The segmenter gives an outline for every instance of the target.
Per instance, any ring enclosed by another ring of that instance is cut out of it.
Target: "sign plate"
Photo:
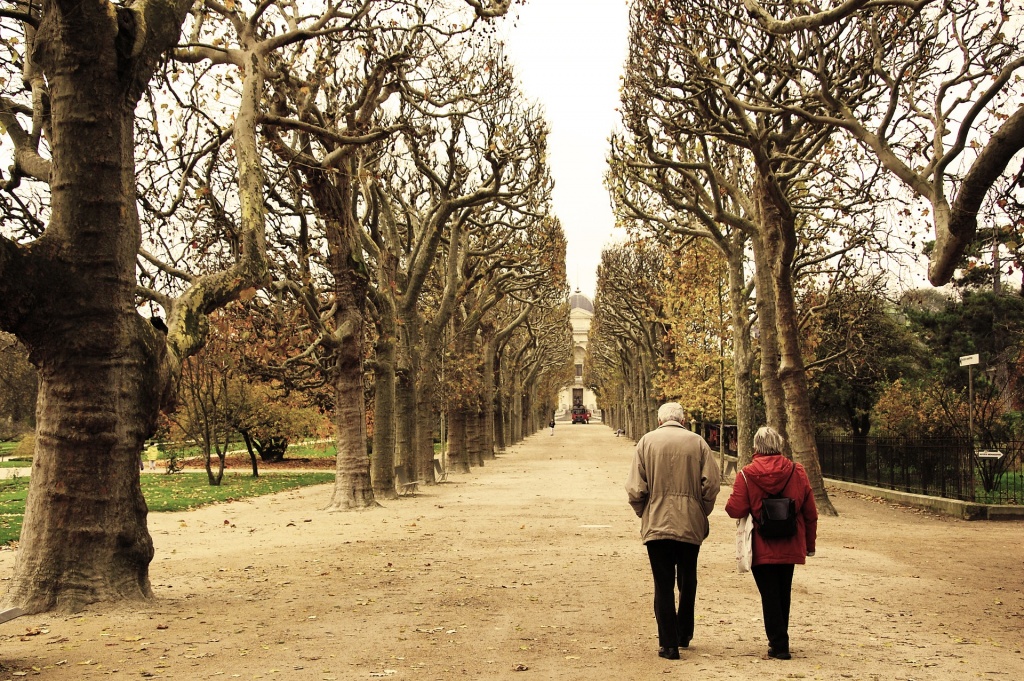
[[[960,366],[964,366],[975,365],[979,364],[980,359],[978,354],[973,354],[971,355],[961,356],[959,359]]]

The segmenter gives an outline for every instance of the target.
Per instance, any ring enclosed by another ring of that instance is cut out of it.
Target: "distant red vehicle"
[[[578,406],[572,408],[572,423],[574,424],[581,423],[588,424],[592,413],[584,407]]]

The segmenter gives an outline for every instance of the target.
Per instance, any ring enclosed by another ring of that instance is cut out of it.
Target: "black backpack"
[[[797,532],[797,513],[795,500],[785,496],[781,492],[777,494],[766,494],[763,500],[760,516],[757,522],[757,532],[765,539],[776,539],[789,538],[795,536]],[[795,463],[782,489],[784,491],[796,469]]]

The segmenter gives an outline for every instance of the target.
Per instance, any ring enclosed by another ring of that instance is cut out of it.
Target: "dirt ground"
[[[150,573],[156,598],[133,608],[97,608],[75,616],[43,615],[25,617],[0,625],[0,680],[37,676],[48,680],[165,678],[172,679],[650,679],[662,674],[702,679],[1024,679],[1024,522],[963,522],[832,490],[839,517],[820,521],[817,556],[796,571],[791,630],[793,661],[767,659],[758,597],[751,575],[735,572],[734,522],[721,511],[730,490],[723,487],[700,558],[696,633],[680,661],[658,659],[649,565],[623,487],[634,444],[601,425],[559,425],[553,438],[544,430],[481,469],[365,512],[325,513],[332,488],[322,486],[182,513],[151,514],[149,520],[157,551]],[[0,574],[10,575],[15,552],[0,552]]]

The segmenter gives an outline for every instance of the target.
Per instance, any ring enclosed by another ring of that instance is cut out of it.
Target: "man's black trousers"
[[[654,579],[654,609],[658,627],[659,647],[687,647],[694,632],[694,612],[697,583],[697,562],[700,545],[665,539],[648,541],[646,545]],[[677,585],[679,590],[678,609],[676,605],[675,591]]]

